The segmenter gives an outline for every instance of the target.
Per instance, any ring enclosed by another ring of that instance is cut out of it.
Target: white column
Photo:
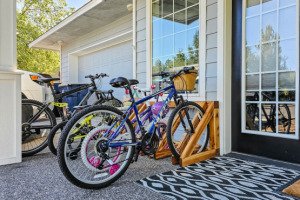
[[[0,165],[10,164],[12,163],[21,162],[21,92],[21,74],[16,72],[17,68],[16,61],[16,0],[0,0]]]

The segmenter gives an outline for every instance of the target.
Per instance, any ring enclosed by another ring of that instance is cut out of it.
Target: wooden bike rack
[[[182,167],[202,161],[208,159],[212,158],[219,155],[219,150],[220,146],[219,139],[219,103],[217,101],[213,101],[209,102],[196,102],[202,107],[205,112],[200,122],[197,117],[192,120],[193,125],[195,123],[195,132],[187,143],[185,137],[175,145],[178,147],[180,146],[183,151],[178,161],[173,155],[172,158],[172,164],[178,164]],[[209,124],[210,128],[209,146],[207,147],[205,151],[199,153],[193,154],[199,147],[197,143],[208,124]],[[154,157],[156,159],[167,157],[172,155],[171,151],[167,148],[167,144],[166,133],[163,138],[160,142],[159,147]],[[176,131],[176,130],[181,122],[178,116],[172,128],[172,132]],[[184,136],[187,136],[186,132]],[[184,112],[181,114],[184,115]]]

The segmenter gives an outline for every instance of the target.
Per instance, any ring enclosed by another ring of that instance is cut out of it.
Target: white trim
[[[276,110],[278,110],[279,104],[296,104],[295,113],[295,135],[291,135],[283,134],[279,133],[278,128],[277,129],[276,133],[266,132],[262,132],[262,122],[260,119],[260,130],[256,131],[246,130],[246,122],[245,118],[246,108],[245,104],[249,103],[246,99],[246,76],[253,73],[246,73],[245,49],[246,47],[246,20],[246,19],[250,17],[246,17],[246,0],[243,0],[243,5],[242,28],[242,89],[241,96],[242,94],[241,100],[242,98],[241,107],[242,114],[241,121],[241,132],[243,133],[260,135],[267,136],[283,138],[294,139],[299,140],[299,96],[299,35],[299,1],[297,1],[296,6],[296,38],[295,37],[292,39],[296,39],[296,50],[297,59],[296,64],[297,62],[296,71],[296,89],[295,87],[296,95],[295,93],[296,101],[294,102],[282,102],[278,101],[278,91],[281,91],[276,86],[276,101],[271,102],[267,102],[257,101],[250,103],[255,103],[259,104],[259,114],[261,117],[261,107],[262,103],[272,104],[276,104]],[[260,72],[254,73],[259,75],[259,91],[260,95],[263,90],[262,89],[261,82],[262,78],[262,74],[266,74],[261,70],[261,57],[262,53],[260,50]],[[295,3],[288,6],[279,8],[279,2],[277,2],[277,10],[276,8],[277,16],[276,23],[278,23],[279,14],[279,10],[283,9],[287,7],[295,6]],[[278,70],[278,60],[277,55],[276,58],[276,71],[273,72],[276,73],[276,84],[278,84],[278,73],[285,72],[285,70],[283,71]],[[256,16],[260,16],[260,29],[262,29],[262,10],[260,5],[260,13]],[[278,54],[278,37],[274,42],[276,42],[276,55]],[[276,112],[276,119],[278,119],[278,112]],[[278,125],[278,121],[276,121],[276,128]],[[248,47],[253,45],[247,45]],[[271,72],[265,72],[268,73],[273,73]],[[262,5],[262,0],[260,2]],[[261,49],[261,42],[260,47]]]
[[[137,0],[133,0],[133,12],[132,16],[133,28],[133,47],[132,45],[133,49],[133,79],[136,79],[137,77],[137,53],[136,49],[137,51],[137,45],[136,47],[137,43],[136,40],[137,40],[136,36],[137,24],[136,20],[137,18],[137,13],[136,6]]]
[[[199,93],[200,97],[204,98],[205,101],[206,97],[206,45],[206,23],[207,18],[206,17],[207,5],[207,0],[201,0],[200,2],[200,6],[199,13],[200,11],[199,29],[200,27],[199,34],[199,59]]]
[[[150,87],[152,82],[152,43],[151,39],[152,39],[151,35],[152,31],[152,19],[151,21],[152,15],[152,1],[148,0],[146,2],[146,87]]]
[[[219,119],[220,141],[220,154],[223,155],[231,152],[231,45],[232,35],[231,31],[232,25],[232,0],[224,0],[222,1],[218,1],[218,27],[217,34],[218,32],[217,41],[217,95],[217,99],[219,102]]]
[[[46,32],[38,38],[29,44],[29,48],[33,48],[32,47],[48,37],[53,34],[60,29],[67,25],[71,22],[85,13],[89,10],[96,6],[100,3],[106,0],[93,0],[89,2],[88,2],[85,6],[81,8],[73,14],[71,15],[61,22]]]

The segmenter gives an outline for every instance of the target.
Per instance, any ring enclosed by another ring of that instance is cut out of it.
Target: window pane
[[[175,33],[178,32],[185,30],[186,26],[186,10],[182,10],[184,11],[181,11],[177,13],[174,14],[174,29]]]
[[[162,63],[163,67],[161,71],[173,71],[173,55],[171,56],[167,56],[162,58]]]
[[[277,0],[263,0],[262,3],[262,11],[264,12],[276,9],[277,7]]]
[[[262,101],[276,101],[276,91],[264,91],[261,93],[262,99]]]
[[[162,71],[162,59],[161,58],[157,58],[152,60],[154,61],[152,63],[153,65],[152,69],[152,73],[157,73],[161,71]]]
[[[294,135],[295,133],[295,113],[295,105],[293,104],[279,104],[278,113],[278,132],[283,134],[287,134]]]
[[[170,19],[163,19],[163,36],[165,36],[169,35],[173,33],[173,19],[169,20]]]
[[[296,0],[279,0],[279,7],[283,7],[289,5],[297,3],[296,2]]]
[[[260,0],[247,0],[246,7],[247,7],[246,12],[246,16],[250,16],[259,14],[260,12]]]
[[[163,16],[166,16],[172,13],[173,13],[173,0],[163,0]]]
[[[260,75],[262,76],[262,89],[265,90],[271,90],[276,89],[276,75],[275,73],[272,73],[268,74],[264,74]]]
[[[185,40],[186,42],[185,36],[186,32],[180,32],[182,33],[175,34],[174,37],[174,44],[175,48],[174,49],[174,53],[181,53],[185,51]]]
[[[187,0],[187,5],[188,7],[196,4],[199,3],[199,0]]]
[[[186,65],[198,65],[199,63],[199,54],[198,50],[194,50],[196,51],[191,51],[187,52]]]
[[[283,101],[287,102],[289,101],[294,102],[295,100],[295,91],[281,91],[277,92],[279,93],[278,97],[279,101]]]
[[[174,59],[174,69],[175,71],[180,70],[177,68],[185,66],[185,53],[181,53],[179,54],[175,54]]]
[[[189,29],[194,27],[198,27],[199,25],[199,5],[197,5],[187,9],[187,28]]]
[[[249,45],[258,44],[260,40],[260,18],[258,15],[257,17],[253,17],[246,19],[246,45]]]
[[[262,130],[260,131],[267,132],[276,133],[276,104],[262,104],[261,111],[261,116],[262,122],[261,120],[262,126]]]
[[[273,12],[272,12],[262,15],[262,41],[268,41],[275,40],[277,35],[277,11]]]
[[[158,39],[153,41],[152,50],[152,54],[153,58],[156,58],[161,56],[161,52],[162,46],[161,39]]]
[[[246,104],[246,118],[245,116],[246,122],[246,130],[259,131],[259,104],[255,104],[251,103],[252,104]]]
[[[253,75],[253,74],[251,75],[246,75],[246,90],[259,90],[259,75],[257,74]]]
[[[152,4],[152,11],[153,21],[157,19],[162,17],[162,9],[161,0],[158,1]]]
[[[199,47],[199,29],[197,28],[189,30],[187,32],[187,42],[186,49],[187,47],[186,51],[189,51],[194,49],[198,49]]]
[[[175,0],[174,3],[174,12],[176,12],[185,8],[186,8],[186,0]]]
[[[153,32],[153,39],[156,39],[162,36],[161,32],[163,31],[161,31],[162,23],[161,25],[162,20],[158,20],[153,22],[153,28],[152,26]]]
[[[258,45],[254,45],[256,46],[250,46],[246,47],[246,73],[248,73],[259,72],[260,56],[260,46]]]
[[[261,48],[262,54],[262,71],[275,71],[276,69],[276,43],[274,42],[270,43],[266,43],[262,45],[262,50]]]
[[[283,72],[278,74],[279,77],[277,78],[279,79],[278,84],[278,88],[281,89],[295,89],[295,85],[296,81],[295,72]]]
[[[279,55],[278,56],[278,60],[279,70],[296,70],[296,63],[297,59],[296,52],[296,39],[291,39],[289,40],[279,41],[278,44],[278,51]]]
[[[162,56],[171,55],[173,55],[173,35],[166,37],[163,38],[163,52]]]
[[[282,39],[294,37],[296,36],[296,6],[292,6],[294,7],[290,7],[279,10],[279,30],[278,34],[279,39]]]
[[[246,91],[246,101],[259,101],[259,91],[254,91],[252,92]]]

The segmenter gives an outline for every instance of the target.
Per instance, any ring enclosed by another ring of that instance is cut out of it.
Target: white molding
[[[204,100],[205,102],[206,96],[206,45],[206,23],[207,17],[206,19],[207,5],[207,0],[201,0],[200,2],[200,6],[199,13],[200,11],[199,29],[200,27],[199,34],[200,35],[199,42],[199,92],[200,98]]]
[[[231,152],[231,34],[232,22],[231,20],[232,16],[231,12],[232,8],[232,0],[218,0],[218,19],[217,54],[217,89],[217,99],[219,102],[219,118],[220,140],[220,151],[221,155]]]
[[[46,32],[38,38],[29,44],[29,48],[33,48],[32,47],[48,37],[71,22],[82,15],[89,10],[96,6],[100,3],[106,0],[94,0],[89,2],[85,5],[85,6],[76,11],[71,15],[66,18],[61,22]]]
[[[152,27],[151,23],[152,23],[151,17],[152,9],[152,1],[148,0],[146,2],[146,87],[150,87],[152,82],[152,44],[151,39]]]
[[[137,12],[136,8],[137,0],[133,0],[133,13],[132,17],[133,27],[133,34],[132,32],[133,36],[133,79],[136,79],[137,77],[137,41],[136,43],[137,39],[136,37],[137,23],[136,21],[137,17]]]

